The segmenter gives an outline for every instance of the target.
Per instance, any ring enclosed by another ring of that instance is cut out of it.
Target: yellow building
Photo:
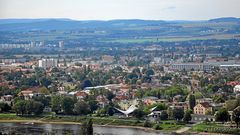
[[[206,103],[198,103],[194,108],[194,114],[201,114],[202,115],[211,114],[212,110],[212,108],[209,103],[205,102]]]

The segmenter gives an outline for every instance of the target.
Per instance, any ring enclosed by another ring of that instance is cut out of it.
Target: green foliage
[[[149,69],[144,73],[148,76],[154,75],[154,71],[152,69]]]
[[[144,111],[142,109],[138,109],[134,111],[133,116],[134,116],[139,119],[143,118],[145,115]]]
[[[189,92],[187,90],[179,86],[172,86],[170,87],[165,90],[165,94],[170,96],[171,97],[178,95],[185,95]]]
[[[55,113],[59,113],[61,110],[62,97],[57,95],[56,96],[52,96],[51,101],[52,112],[53,110]]]
[[[40,79],[40,84],[43,86],[48,87],[52,82],[49,78],[43,77]]]
[[[168,115],[167,111],[162,111],[161,116],[160,114],[160,119],[163,120],[167,120],[168,119]]]
[[[162,130],[163,128],[159,125],[161,124],[155,124],[153,127],[153,129],[158,130]]]
[[[192,117],[191,116],[191,112],[190,111],[186,111],[184,115],[183,121],[189,123],[187,122],[191,121]]]
[[[81,130],[80,134],[83,135],[93,135],[93,124],[92,119],[88,119],[90,120],[84,120],[84,121],[81,126]]]
[[[84,80],[82,84],[81,83],[81,88],[84,89],[86,87],[92,87],[93,86],[91,81],[89,80]]]
[[[74,106],[74,110],[75,114],[81,115],[85,115],[89,113],[90,113],[90,109],[89,105],[85,102],[84,101],[81,101],[77,102]]]
[[[74,100],[70,97],[63,97],[61,104],[62,109],[64,114],[72,114],[73,112],[74,104]]]
[[[240,129],[233,128],[227,127],[225,127],[221,125],[212,124],[208,123],[210,124],[201,123],[201,124],[196,125],[191,129],[194,131],[203,132],[214,133],[229,134],[237,134],[235,135],[239,134],[240,130]]]
[[[152,125],[149,120],[145,120],[143,124],[144,127],[152,127]]]
[[[14,104],[13,108],[15,111],[17,115],[30,115],[34,114],[35,115],[39,115],[43,113],[44,105],[40,102],[32,100],[19,100]]]
[[[191,94],[189,97],[189,103],[190,109],[194,110],[192,109],[194,108],[196,104],[196,100],[194,95]]]
[[[216,113],[215,117],[216,121],[227,122],[229,120],[230,116],[227,110],[225,109],[227,108],[222,108]]]
[[[240,106],[239,106],[233,110],[233,116],[232,114],[233,120],[234,120],[236,124],[236,128],[238,128],[240,123]]]
[[[179,121],[180,120],[184,117],[184,110],[180,108],[174,108],[173,111],[173,116],[175,119]]]
[[[89,135],[93,135],[93,124],[92,119],[89,119],[87,122],[87,134]]]
[[[91,100],[88,102],[89,108],[90,106],[90,111],[93,112],[97,110],[99,106],[98,107],[98,102],[95,100]]]
[[[10,106],[6,103],[0,102],[0,112],[9,112],[11,110],[11,106]]]

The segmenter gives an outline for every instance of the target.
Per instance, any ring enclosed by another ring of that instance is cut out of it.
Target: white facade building
[[[41,59],[43,60],[39,60],[39,67],[45,68],[46,70],[46,68],[57,67],[58,63],[58,60],[56,59]]]
[[[234,92],[235,93],[240,93],[240,85],[237,85],[233,88]]]
[[[185,70],[188,71],[194,70],[195,71],[208,71],[212,69],[213,67],[212,65],[200,63],[177,63],[179,64],[174,64],[170,65],[170,70],[179,71]]]

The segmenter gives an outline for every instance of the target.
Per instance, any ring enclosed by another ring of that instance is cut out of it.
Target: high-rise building
[[[59,41],[59,48],[64,48],[64,41]]]
[[[43,60],[39,60],[39,67],[41,67],[45,69],[47,68],[56,67],[58,66],[58,60],[56,59],[41,59]]]
[[[31,41],[30,46],[31,47],[35,47],[36,43],[33,41]]]
[[[40,41],[39,46],[42,47],[45,45],[44,42],[45,41]]]

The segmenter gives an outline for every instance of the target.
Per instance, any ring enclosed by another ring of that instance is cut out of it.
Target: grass
[[[231,134],[233,134],[240,135],[240,129],[233,128],[229,127],[226,127],[220,124],[211,123],[207,124],[205,123],[201,123],[199,124],[198,124],[192,127],[191,131],[203,132],[216,133]]]
[[[234,34],[215,34],[217,35],[204,36],[200,37],[202,36],[196,37],[180,37],[182,36],[178,37],[156,37],[143,38],[139,38],[133,39],[135,38],[129,39],[113,39],[105,40],[105,42],[120,43],[138,43],[151,42],[155,43],[160,42],[173,42],[180,41],[178,42],[185,41],[201,40],[216,39],[230,39],[234,38]],[[158,38],[158,40],[156,39]]]

